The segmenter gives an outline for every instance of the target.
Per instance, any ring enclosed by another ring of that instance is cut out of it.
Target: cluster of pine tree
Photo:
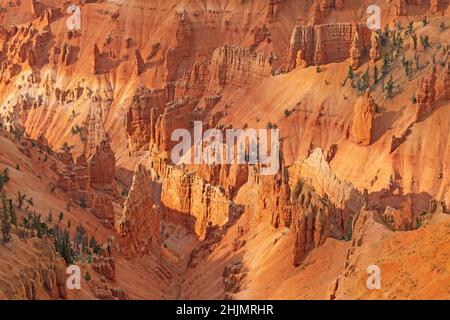
[[[24,210],[24,216],[19,226],[18,224],[16,210],[13,199],[8,199],[3,191],[1,197],[0,224],[2,236],[1,241],[6,244],[10,239],[10,235],[13,228],[20,227],[18,232],[19,236],[25,239],[34,236],[41,238],[47,237],[51,239],[57,252],[63,257],[67,264],[72,264],[77,260],[86,259],[90,264],[93,255],[99,255],[100,247],[93,235],[89,238],[87,231],[81,224],[77,227],[73,240],[69,232],[70,225],[63,230],[60,225],[65,215],[61,212],[57,223],[52,226],[52,216],[50,212],[45,222],[41,214],[31,210],[29,205],[33,206],[32,198],[27,199],[28,205]],[[25,194],[18,192],[18,207],[21,208],[26,198]]]

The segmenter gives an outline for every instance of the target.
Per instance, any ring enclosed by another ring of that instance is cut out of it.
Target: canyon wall
[[[300,25],[295,27],[291,36],[289,47],[285,55],[284,70],[289,71],[295,68],[297,64],[297,55],[301,50],[301,58],[305,61],[307,66],[321,65],[336,62],[341,62],[349,58],[349,52],[354,43],[355,34],[357,33],[359,37],[358,48],[363,52],[368,52],[371,44],[370,40],[371,36],[371,31],[363,24],[337,23],[339,24],[305,25]]]

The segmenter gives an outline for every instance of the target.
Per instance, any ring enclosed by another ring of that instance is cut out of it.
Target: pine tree
[[[21,193],[20,191],[17,191],[17,198],[18,208],[22,209],[23,203],[26,197],[26,195]]]
[[[1,218],[0,216],[1,223],[2,239],[3,243],[7,243],[10,239],[11,224],[10,219],[8,212],[8,204],[7,202],[5,193],[2,193],[1,196],[2,201],[2,205]]]
[[[98,254],[100,249],[100,248],[96,240],[92,235],[89,242],[90,249],[91,248],[93,250],[94,254]]]
[[[14,205],[13,206],[13,201],[14,200],[10,199],[8,201],[8,206],[11,222],[12,225],[17,226],[17,218],[16,209]]]
[[[388,53],[385,53],[383,59],[383,64],[381,70],[383,75],[386,75],[388,72],[390,62]]]
[[[349,79],[353,80],[354,78],[354,71],[351,65],[349,65],[348,72],[348,76],[347,74],[348,79]]]
[[[368,66],[366,70],[367,71],[363,74],[362,78],[363,82],[363,88],[365,89],[369,86],[370,78],[370,70]]]
[[[88,270],[87,272],[86,270],[85,279],[88,283],[91,279],[91,276]]]
[[[386,83],[386,88],[387,92],[386,97],[389,99],[391,99],[393,95],[394,84],[392,75],[391,75],[389,80],[387,84]]]
[[[378,83],[379,79],[379,73],[377,65],[375,65],[374,68],[373,76],[374,78],[374,82],[377,83]]]
[[[414,21],[409,21],[408,24],[405,34],[407,36],[411,35],[413,32],[414,25]]]
[[[6,167],[0,175],[0,191],[2,190],[4,185],[9,181],[9,169],[7,168]]]

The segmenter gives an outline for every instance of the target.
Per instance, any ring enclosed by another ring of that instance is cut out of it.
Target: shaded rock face
[[[223,90],[226,87],[232,87],[236,88],[243,87],[253,84],[271,75],[271,65],[269,59],[261,53],[255,53],[246,48],[228,45],[217,49],[213,53],[210,70],[211,78],[208,92],[212,93]]]
[[[288,172],[285,168],[275,176],[259,176],[257,167],[250,167],[247,187],[251,190],[248,196],[253,200],[248,203],[246,209],[246,214],[250,216],[251,221],[268,223],[275,228],[289,228],[289,235],[293,240],[293,265],[297,266],[301,264],[311,250],[322,245],[328,237],[341,238],[349,235],[351,228],[350,222],[359,209],[361,204],[353,203],[354,207],[346,204],[346,207],[338,208],[330,199],[325,191],[324,196],[307,181],[296,178],[294,170]],[[329,186],[336,187],[337,182],[325,182]],[[343,196],[346,192],[340,189],[334,192]],[[357,197],[353,192],[347,199]],[[296,181],[293,185],[289,181]],[[333,190],[326,190],[332,194]],[[338,198],[333,198],[334,202]]]
[[[196,174],[207,182],[213,185],[218,185],[224,188],[226,196],[231,200],[235,197],[236,193],[248,180],[248,175],[249,167],[246,165],[235,164],[229,165],[228,164],[214,165],[212,166],[204,164],[200,164]]]
[[[166,90],[150,90],[144,87],[140,87],[136,91],[133,97],[126,116],[126,129],[128,140],[128,149],[133,153],[141,151],[149,150],[150,144],[155,138],[155,129],[157,118],[164,110],[167,100]]]
[[[292,211],[292,227],[291,231],[294,238],[293,263],[296,266],[300,265],[310,250],[323,244],[330,233],[330,211],[334,210],[332,204],[326,199],[321,199],[312,188],[299,181],[292,195],[293,202]]]
[[[396,209],[388,205],[385,210],[381,215],[384,223],[395,231],[406,231],[415,230],[427,223],[436,215],[441,214],[448,214],[445,202],[442,202],[431,199],[427,210],[420,213],[421,214],[415,213],[413,200],[408,196],[399,209]]]
[[[170,152],[174,146],[179,142],[176,141],[172,141],[171,136],[174,131],[181,128],[191,130],[193,127],[195,119],[196,120],[202,119],[200,113],[196,111],[196,107],[199,101],[188,97],[186,98],[181,98],[168,103],[162,114],[158,118],[155,125],[155,131],[152,143],[157,146],[159,150]]]
[[[430,74],[422,78],[419,83],[419,90],[417,94],[417,99],[418,107],[417,116],[420,117],[429,113],[433,110],[434,104],[436,100],[436,88],[435,90],[436,82],[436,68],[434,65]]]
[[[122,213],[116,217],[115,225],[116,231],[121,237],[125,246],[124,250],[134,254],[145,254],[151,252],[158,252],[160,245],[160,230],[161,214],[158,203],[156,202],[158,189],[157,183],[154,180],[150,171],[144,165],[138,165],[133,178],[133,182],[127,198],[125,202],[125,206]]]
[[[376,104],[372,97],[371,98],[370,89],[368,89],[365,95],[358,100],[355,106],[354,111],[354,115],[352,128],[352,132],[356,142],[365,146],[371,145],[373,122],[374,116],[376,112]]]
[[[161,180],[163,181],[161,195],[161,201],[164,207],[164,211],[166,218],[170,221],[183,226],[188,230],[197,234],[200,238],[204,237],[209,223],[212,226],[222,226],[227,223],[229,219],[234,213],[234,208],[221,187],[212,185],[195,175],[191,175],[180,169],[168,166],[161,172]]]
[[[266,0],[266,21],[270,23],[273,22],[277,21],[278,14],[281,9],[282,9],[282,5],[284,1],[285,0]]]
[[[296,67],[297,54],[301,49],[302,53],[302,58],[308,66],[326,64],[334,62],[341,62],[349,58],[351,49],[353,45],[356,33],[358,33],[359,43],[358,49],[364,52],[368,52],[371,44],[370,40],[371,36],[371,31],[367,29],[365,24],[354,25],[349,23],[338,23],[336,24],[310,25],[304,26],[305,25],[296,26],[291,36],[289,47],[286,53],[284,67],[285,71],[290,71]]]
[[[164,73],[163,77],[166,83],[167,82],[175,81],[180,63],[182,62],[184,58],[188,57],[191,49],[192,28],[191,24],[189,20],[187,12],[184,10],[176,13],[177,19],[177,26],[175,35],[171,45],[164,55]]]

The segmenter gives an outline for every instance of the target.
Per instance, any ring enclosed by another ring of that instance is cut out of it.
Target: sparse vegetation
[[[0,175],[0,192],[1,192],[4,186],[9,180],[9,169],[7,168],[3,169],[3,170]]]
[[[383,64],[381,69],[382,73],[383,76],[387,74],[389,70],[390,63],[389,54],[386,52],[384,55],[383,60]]]
[[[85,209],[88,206],[87,203],[86,199],[83,197],[81,199],[80,197],[79,205],[80,207]]]
[[[276,129],[277,127],[277,125],[272,123],[270,120],[266,125],[266,128],[269,129]]]
[[[71,148],[68,144],[67,142],[64,142],[61,148],[64,152],[68,152],[72,149]]]
[[[414,21],[410,20],[408,21],[408,25],[406,29],[405,34],[406,37],[410,36],[413,32],[414,28]]]
[[[81,133],[82,129],[82,128],[77,125],[73,126],[71,130],[72,134],[72,135],[76,135]]]
[[[375,85],[377,82],[378,84],[379,78],[379,71],[377,65],[375,65],[374,68],[373,75]]]
[[[18,208],[22,208],[24,202],[26,198],[26,195],[21,193],[20,191],[17,191],[17,198]]]
[[[421,45],[423,46],[424,50],[425,50],[430,47],[429,38],[429,36],[425,35],[427,36],[421,36],[420,39]]]
[[[393,91],[395,86],[394,83],[392,75],[391,75],[388,82],[387,82],[386,86],[386,90],[387,92],[386,97],[387,99],[391,99],[393,96]]]
[[[10,218],[8,202],[6,198],[6,195],[3,191],[1,195],[2,206],[2,210],[0,211],[1,215],[0,219],[2,236],[2,241],[3,243],[7,243],[10,239],[11,225],[11,220]]]
[[[422,19],[422,23],[424,27],[425,26],[429,23],[428,22],[426,14]]]
[[[354,78],[354,71],[352,67],[353,66],[349,66],[348,71],[347,78],[353,80]]]

